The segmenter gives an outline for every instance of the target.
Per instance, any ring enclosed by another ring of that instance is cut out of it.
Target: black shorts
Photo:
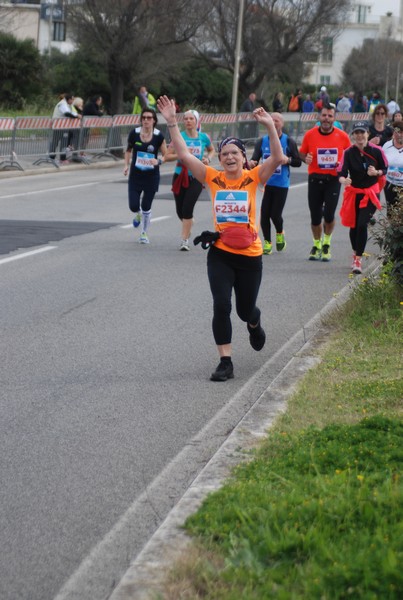
[[[323,217],[326,223],[330,223],[334,221],[340,192],[341,185],[337,176],[313,173],[308,176],[308,200],[311,217],[311,225],[316,226],[321,225]]]

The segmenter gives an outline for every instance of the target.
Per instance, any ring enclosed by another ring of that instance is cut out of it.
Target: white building
[[[52,49],[56,48],[65,53],[71,52],[75,46],[71,39],[69,39],[66,23],[66,15],[63,0],[10,0],[7,2],[0,0],[0,30],[4,32],[10,33],[20,40],[28,39],[32,39],[40,52],[43,53]]]
[[[356,0],[350,14],[350,20],[344,24],[342,30],[336,33],[332,32],[331,27],[324,27],[324,34],[321,40],[321,46],[317,58],[308,64],[311,68],[311,75],[306,78],[306,82],[318,86],[323,85],[338,85],[342,79],[342,70],[343,64],[353,48],[359,48],[365,39],[374,39],[387,38],[403,41],[403,0],[376,0],[364,3]]]

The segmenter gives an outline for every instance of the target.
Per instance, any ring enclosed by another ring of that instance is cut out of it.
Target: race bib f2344
[[[248,191],[218,190],[214,200],[214,209],[217,223],[227,223],[231,222],[238,223],[249,223],[248,204]]]

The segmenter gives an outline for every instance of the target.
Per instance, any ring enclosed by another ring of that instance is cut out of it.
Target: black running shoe
[[[225,361],[225,362],[221,361],[214,372],[211,374],[210,381],[225,381],[234,377],[233,366],[232,362]]]
[[[266,335],[264,330],[259,323],[256,328],[252,328],[248,323],[247,328],[250,334],[249,338],[250,344],[255,351],[260,351],[264,347],[266,339]]]

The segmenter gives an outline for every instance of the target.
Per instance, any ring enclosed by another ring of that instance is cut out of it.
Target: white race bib
[[[403,186],[403,167],[397,167],[389,165],[387,173],[387,181],[397,186]]]
[[[318,167],[322,169],[336,169],[338,162],[338,152],[337,148],[317,148],[317,159]]]
[[[279,165],[275,170],[272,175],[280,175],[281,173],[281,165]],[[264,153],[263,156],[263,161],[267,159],[270,155],[269,153]]]
[[[214,207],[217,223],[227,223],[231,222],[238,223],[249,223],[248,202],[248,191],[243,191],[221,190],[216,192],[216,195],[214,201]]]
[[[202,158],[202,144],[200,140],[185,140],[187,146],[191,154],[195,156],[199,159],[201,160]]]
[[[141,170],[150,170],[154,169],[154,165],[150,161],[155,158],[154,154],[145,152],[137,152],[136,158],[135,167]]]

